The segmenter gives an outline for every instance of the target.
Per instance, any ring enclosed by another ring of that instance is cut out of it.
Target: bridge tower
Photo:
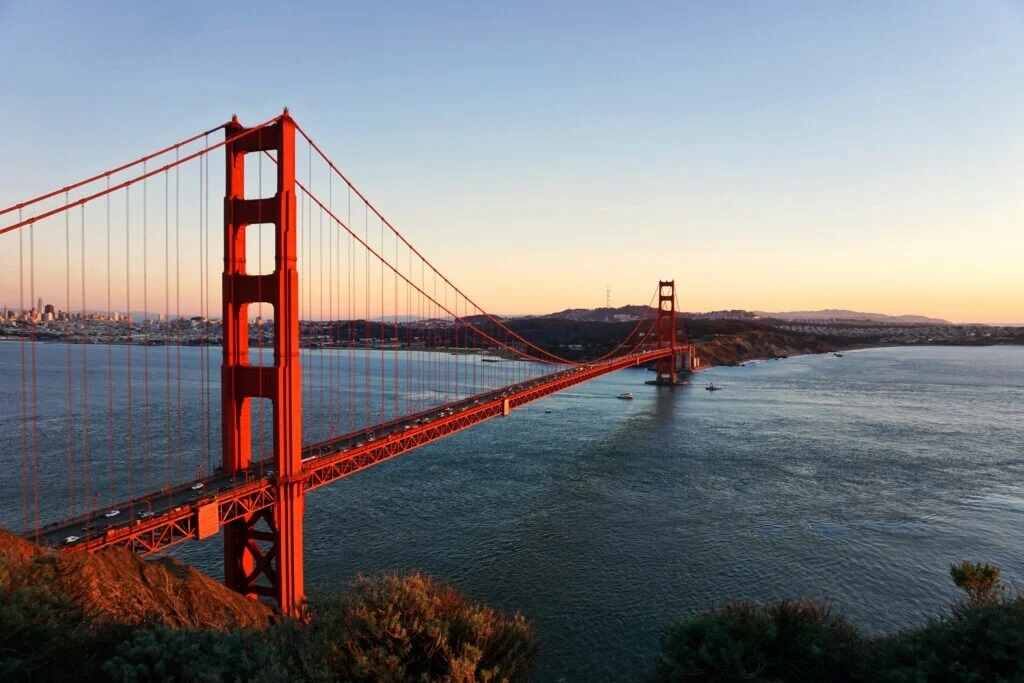
[[[272,402],[273,446],[273,505],[225,526],[225,583],[233,589],[255,599],[262,597],[273,599],[282,613],[296,615],[303,604],[303,482],[301,476],[301,376],[299,348],[297,247],[295,189],[295,123],[286,110],[276,123],[226,145],[226,187],[224,223],[222,411],[222,468],[227,474],[248,472],[252,458],[251,427],[251,398],[263,398]],[[273,366],[260,367],[249,364],[248,306],[260,302],[273,306],[274,324]],[[269,152],[276,154],[277,180],[276,194],[265,198],[245,198],[245,156]],[[246,227],[261,224],[274,225],[274,272],[267,274],[248,274],[246,267]],[[234,117],[225,130],[228,139],[243,133],[246,129]]]
[[[676,301],[674,287],[674,279],[669,281],[659,281],[659,302],[656,323],[657,342],[661,348],[669,347],[673,350],[670,356],[657,360],[655,368],[657,374],[654,384],[661,385],[675,385],[678,381],[678,375],[682,347],[678,345],[676,335]]]

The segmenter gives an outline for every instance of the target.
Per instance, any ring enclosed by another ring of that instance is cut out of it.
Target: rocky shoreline
[[[832,352],[853,347],[814,337],[805,338],[769,330],[751,330],[740,333],[716,335],[710,340],[696,342],[698,354],[706,364],[714,366],[730,366],[753,360],[780,358],[796,355],[824,353]]]

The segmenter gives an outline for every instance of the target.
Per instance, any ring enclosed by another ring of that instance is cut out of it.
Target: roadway
[[[279,482],[271,459],[264,459],[233,475],[221,472],[115,504],[107,509],[53,523],[40,529],[38,539],[41,544],[92,551],[109,545],[123,545],[143,554],[155,552],[182,541],[210,535],[198,518],[207,513],[214,516],[214,532],[229,522],[273,504]],[[612,371],[653,361],[669,353],[667,348],[627,356],[604,363],[574,367],[445,404],[306,446],[302,449],[303,490],[317,488],[494,417],[504,415],[526,403]],[[24,537],[34,539],[36,533],[28,532]]]

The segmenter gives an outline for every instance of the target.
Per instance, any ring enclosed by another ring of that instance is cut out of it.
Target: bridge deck
[[[263,460],[243,473],[215,475],[156,492],[113,506],[122,512],[114,518],[82,516],[49,525],[40,530],[39,541],[69,550],[94,551],[107,546],[123,546],[142,554],[154,553],[186,540],[206,538],[215,534],[226,524],[273,505],[277,495],[278,479],[269,462]],[[545,396],[608,373],[657,360],[670,354],[668,347],[619,358],[603,363],[564,370],[533,380],[482,394],[304,447],[301,479],[307,492],[463,430]],[[72,535],[81,537],[77,542],[65,544],[64,539]]]

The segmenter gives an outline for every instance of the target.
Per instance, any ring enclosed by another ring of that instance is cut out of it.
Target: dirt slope
[[[170,626],[221,629],[236,627],[261,628],[269,623],[273,612],[267,606],[239,595],[204,574],[173,559],[144,560],[125,549],[109,548],[94,554],[79,553],[63,553],[38,547],[0,528],[0,593],[22,586],[39,586],[68,596],[73,602],[95,618],[136,625],[144,621],[161,623]]]

